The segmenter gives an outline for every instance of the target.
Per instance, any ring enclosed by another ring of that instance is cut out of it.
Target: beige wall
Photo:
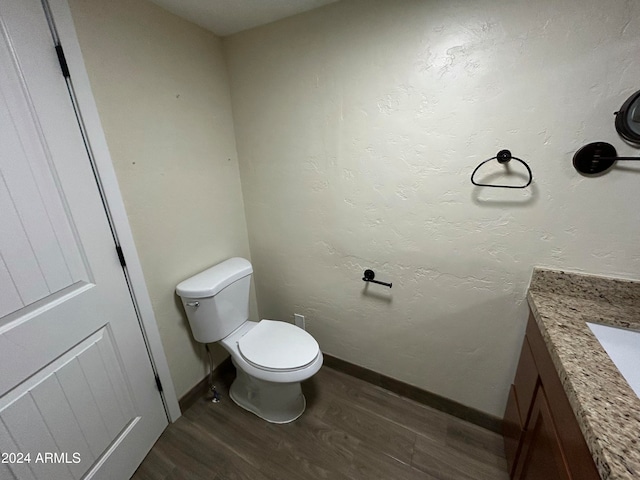
[[[326,352],[495,415],[502,415],[527,319],[526,290],[534,264],[640,279],[640,226],[636,207],[640,199],[636,166],[617,169],[600,178],[583,178],[571,167],[572,154],[584,143],[600,140],[613,142],[622,154],[638,154],[620,140],[614,130],[612,114],[639,85],[640,3],[616,0],[559,1],[430,1],[344,0],[336,4],[224,39],[230,75],[235,127],[258,298],[263,317],[289,319],[296,312],[306,315],[308,328]],[[475,166],[504,147],[529,162],[536,180],[527,190],[474,188],[468,179]],[[372,267],[380,280],[393,282],[392,289],[361,282],[363,269]]]
[[[133,232],[177,394],[181,396],[206,375],[205,350],[192,339],[183,310],[173,292],[177,282],[232,255],[250,258],[232,121],[228,81],[219,39],[212,34],[165,11],[145,0],[69,0],[70,5],[91,83]],[[215,347],[216,363],[227,356],[222,349]],[[256,317],[256,305],[252,300],[252,313]]]
[[[249,257],[247,226],[262,316],[289,320],[294,312],[306,315],[308,328],[326,352],[491,413],[501,415],[528,313],[524,296],[533,264],[640,279],[637,174],[620,168],[596,179],[580,177],[571,166],[572,153],[584,143],[602,139],[614,143],[621,154],[638,154],[617,138],[611,115],[637,86],[640,5],[617,0],[606,3],[545,0],[535,3],[485,0],[478,2],[349,0],[228,38],[224,46],[231,82],[227,78],[220,39],[144,0],[69,0],[83,53],[138,248],[177,393],[182,395],[206,374],[203,349],[192,340],[184,314],[173,292],[179,280],[234,254]],[[468,178],[476,164],[505,147],[529,162],[536,178],[531,188],[522,191],[473,188]],[[360,281],[364,268],[374,268],[379,279],[394,282],[393,290]],[[227,355],[216,347],[216,362]],[[235,140],[240,154],[241,188]],[[228,84],[233,95],[233,122]]]

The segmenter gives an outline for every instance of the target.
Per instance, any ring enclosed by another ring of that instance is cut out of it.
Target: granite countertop
[[[528,294],[528,301],[546,344],[598,470],[603,480],[640,479],[640,401],[613,363],[585,322],[597,323],[640,330],[640,282],[631,281],[535,268]]]

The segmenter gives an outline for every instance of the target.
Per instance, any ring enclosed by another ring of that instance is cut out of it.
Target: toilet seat
[[[317,359],[319,352],[319,346],[315,339],[305,331],[286,322],[267,320],[262,320],[237,342],[238,350],[244,360],[258,369],[270,371],[293,371],[307,367]]]

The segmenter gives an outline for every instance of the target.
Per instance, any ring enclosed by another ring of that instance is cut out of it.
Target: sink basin
[[[623,376],[637,396],[640,397],[640,352],[640,332],[638,331],[592,323],[587,322],[587,324]]]

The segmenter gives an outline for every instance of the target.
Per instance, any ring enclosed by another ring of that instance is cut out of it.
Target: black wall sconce
[[[594,142],[581,147],[575,154],[573,158],[573,166],[579,172],[586,175],[597,175],[605,172],[611,168],[617,161],[640,161],[640,157],[618,157],[615,147],[609,143],[605,142]],[[615,126],[618,133],[627,143],[640,147],[640,90],[632,95],[625,101],[620,110],[616,113]]]

